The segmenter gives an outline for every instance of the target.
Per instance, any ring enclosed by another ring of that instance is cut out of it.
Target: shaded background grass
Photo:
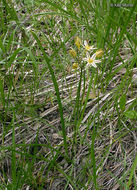
[[[0,0],[0,21],[1,23],[0,34],[0,132],[1,152],[0,171],[1,189],[43,189],[118,189],[127,188],[136,189],[136,167],[137,163],[136,158],[136,117],[137,107],[136,84],[137,68],[136,61],[137,57],[136,50],[136,5],[137,1],[68,1],[37,1],[10,1]],[[88,83],[85,71],[74,73],[72,71],[72,65],[74,61],[70,56],[68,52],[71,47],[75,48],[74,41],[74,36],[79,36],[83,41],[87,40],[91,45],[104,50],[104,56],[99,66],[100,74],[91,67],[91,78],[89,83]],[[93,83],[100,92],[95,98],[90,98]],[[85,98],[84,103],[82,97]]]

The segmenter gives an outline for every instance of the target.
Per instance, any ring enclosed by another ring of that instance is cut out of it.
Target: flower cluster
[[[82,61],[85,62],[86,62],[86,66],[85,68],[87,69],[92,66],[95,68],[97,68],[97,65],[96,64],[101,62],[102,61],[97,58],[101,58],[103,54],[103,50],[101,49],[97,50],[95,53],[94,52],[92,56],[90,55],[92,51],[93,53],[93,51],[98,48],[94,48],[94,46],[90,46],[87,42],[88,41],[84,41],[84,43],[83,45],[81,40],[77,35],[74,40],[76,46],[78,51],[80,51],[81,50],[80,48],[82,47]],[[69,54],[78,61],[77,57],[77,53],[75,49],[71,48],[69,51]],[[76,62],[74,62],[72,66],[72,69],[76,70],[77,69],[78,69],[80,63]],[[85,56],[86,54],[86,58]]]

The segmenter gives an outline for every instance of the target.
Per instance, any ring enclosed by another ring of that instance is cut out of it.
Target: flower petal
[[[94,63],[100,63],[102,61],[100,60],[94,60]]]
[[[94,53],[91,58],[92,59],[94,59],[95,61],[96,55],[95,53]]]
[[[94,61],[92,64],[93,67],[97,68],[97,66]]]
[[[83,58],[84,62],[85,61],[89,60],[87,58]]]
[[[86,40],[84,42],[84,46],[88,45],[88,44]]]
[[[86,54],[88,60],[90,58],[90,54],[88,52]]]

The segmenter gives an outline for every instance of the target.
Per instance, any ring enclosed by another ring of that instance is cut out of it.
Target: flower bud
[[[96,56],[96,58],[101,58],[103,54],[104,53],[102,49],[100,49],[95,52]]]
[[[74,40],[75,41],[75,45],[76,45],[78,49],[80,49],[81,41],[81,40],[77,35]]]
[[[73,63],[72,68],[72,69],[76,70],[78,67],[78,63]]]
[[[75,56],[77,55],[75,50],[72,48],[73,49],[69,50],[69,54],[73,57],[77,57]]]

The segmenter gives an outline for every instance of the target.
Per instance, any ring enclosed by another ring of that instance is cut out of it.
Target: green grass
[[[136,147],[137,117],[137,59],[136,46],[137,42],[136,37],[136,7],[137,1],[121,0],[114,1],[66,0],[51,1],[45,0],[29,1],[31,0],[17,1],[0,0],[0,20],[1,24],[0,33],[0,144],[0,189],[43,189],[81,189],[85,190],[90,189],[136,189],[137,161]],[[91,55],[98,49],[102,49],[104,53],[100,59],[102,63],[97,63],[97,68],[91,67],[87,69],[86,62],[82,60],[86,55],[83,45],[85,40],[96,48]],[[82,43],[79,50],[75,42],[76,35],[80,38]],[[72,47],[78,56],[74,57],[68,53]],[[79,66],[75,72],[72,68],[75,61]]]

